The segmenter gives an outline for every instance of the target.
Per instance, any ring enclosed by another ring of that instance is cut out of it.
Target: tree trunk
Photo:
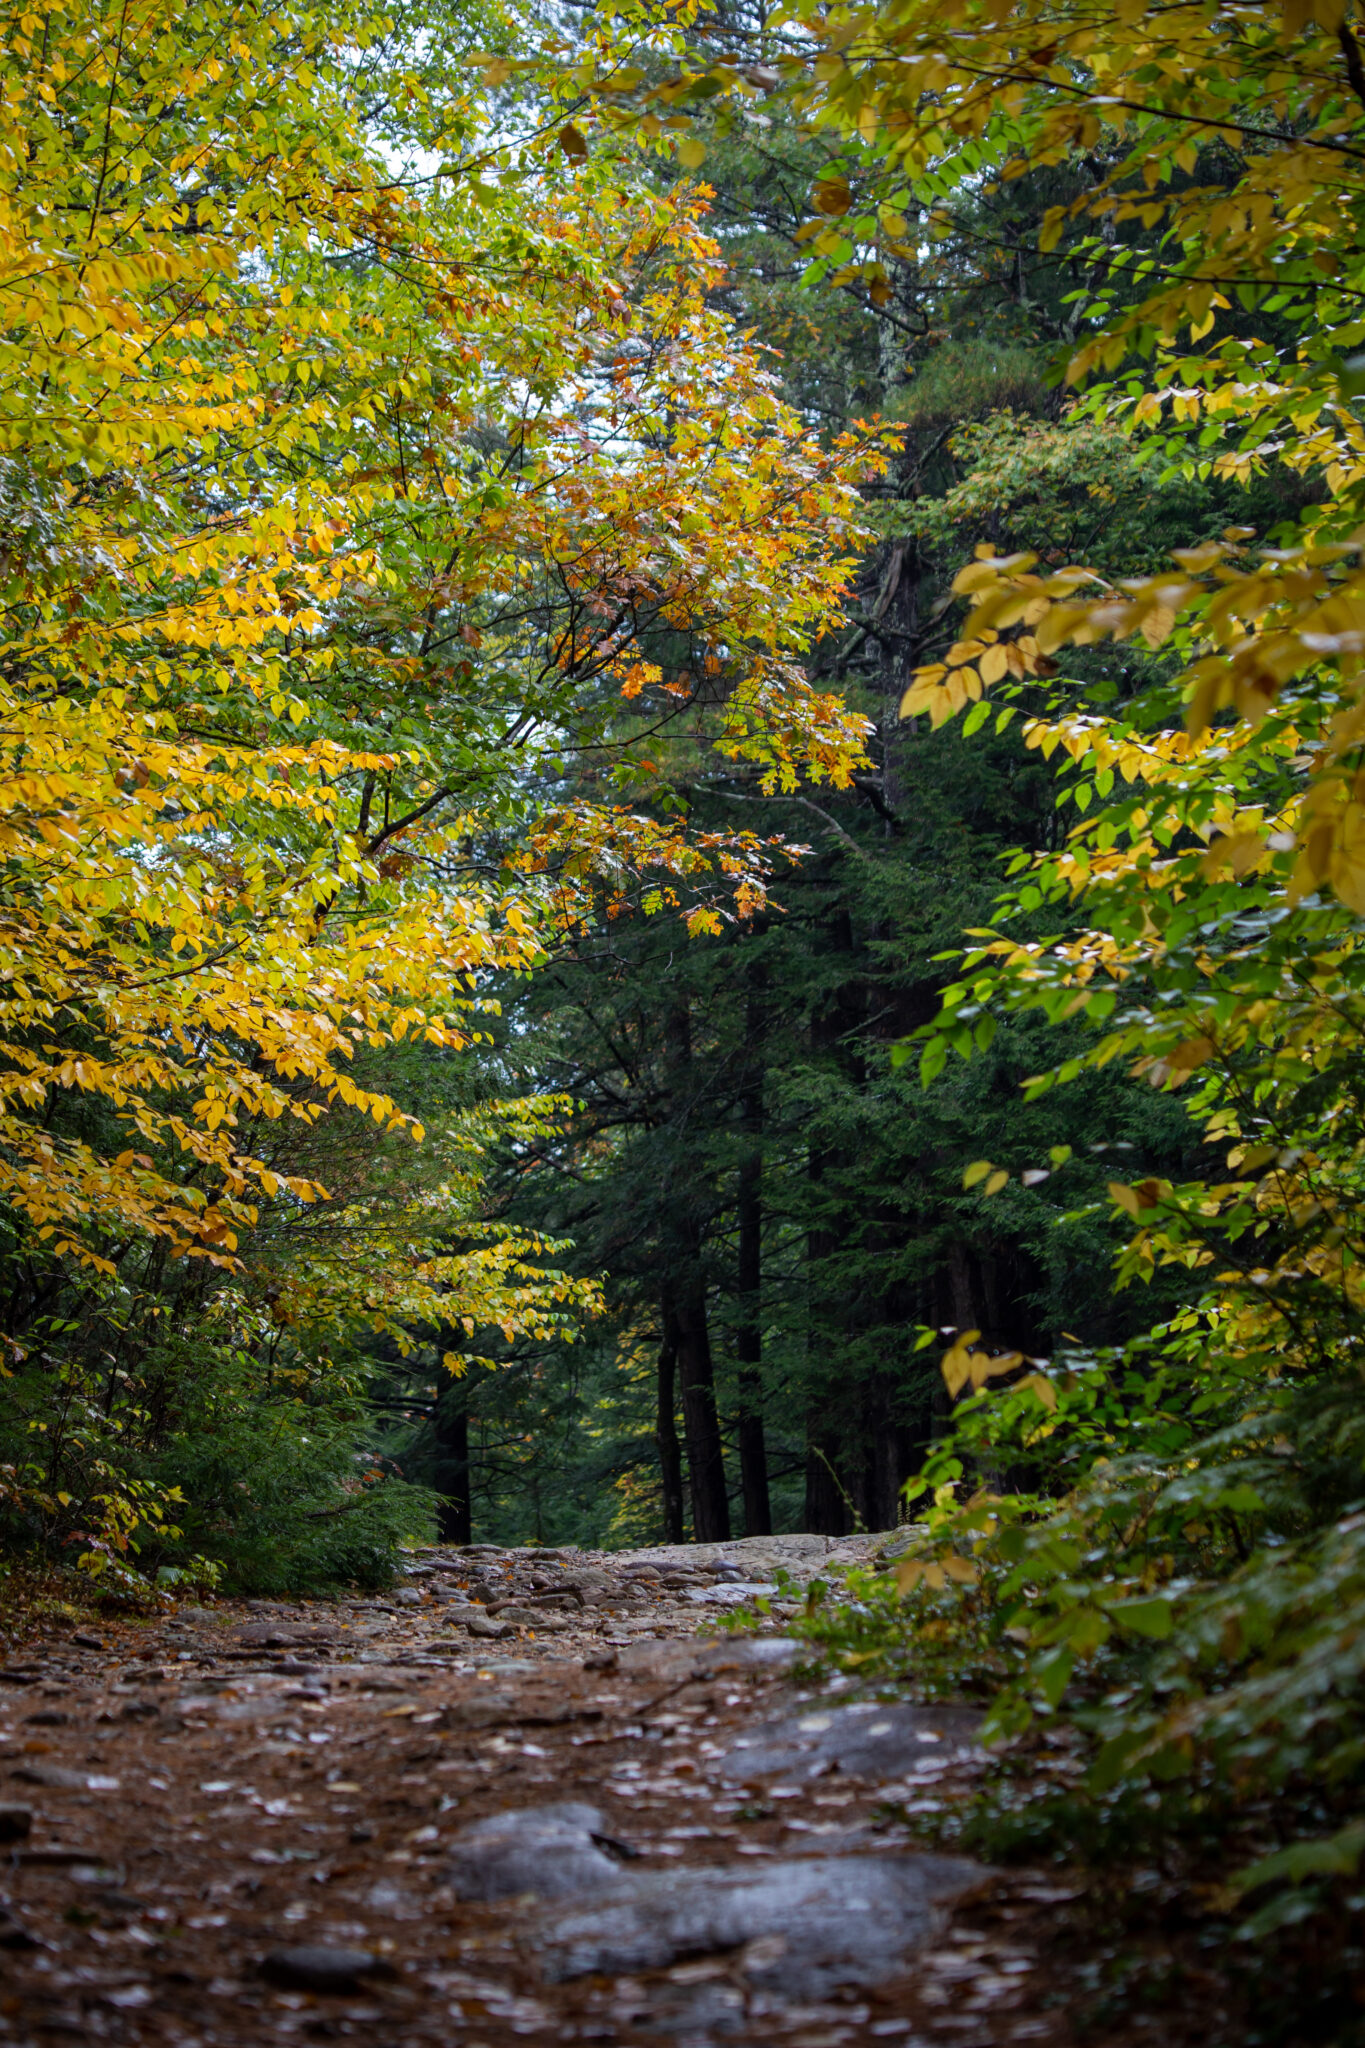
[[[850,1521],[845,1475],[850,1449],[856,1461],[860,1408],[853,1351],[859,1312],[840,1259],[847,1250],[851,1224],[846,1184],[847,1154],[813,1137],[807,1156],[812,1219],[807,1234],[807,1378],[805,1530],[813,1533],[838,1536],[849,1532]],[[810,1023],[811,1051],[860,1090],[865,1080],[862,1057],[853,1047],[863,1018],[862,994],[851,973],[854,937],[850,912],[842,905],[835,908],[829,922],[827,959],[839,974],[812,1012]]]
[[[837,1328],[837,1308],[829,1298],[825,1263],[837,1251],[838,1235],[821,1224],[808,1231],[808,1407],[806,1417],[806,1472],[804,1530],[813,1534],[836,1535],[847,1533],[846,1512],[837,1475],[840,1449],[839,1433],[831,1424],[829,1382],[829,1350]],[[812,1146],[809,1155],[807,1176],[816,1189],[823,1180],[827,1154]]]
[[[677,1322],[670,1305],[665,1301],[662,1312],[663,1327],[657,1366],[657,1408],[656,1437],[660,1461],[664,1528],[664,1541],[669,1544],[682,1544],[684,1537],[682,1454],[676,1423],[676,1376],[678,1345]]]
[[[472,1542],[472,1508],[470,1494],[469,1414],[465,1390],[457,1384],[444,1392],[438,1400],[435,1413],[436,1456],[434,1486],[438,1496],[438,1527],[441,1540],[456,1543]]]
[[[892,1406],[892,1383],[888,1375],[877,1371],[869,1375],[862,1390],[862,1409],[860,1433],[861,1456],[854,1498],[860,1520],[869,1533],[896,1528],[900,1477],[898,1469],[898,1446]]]
[[[704,1280],[696,1268],[683,1283],[676,1298],[677,1353],[687,1451],[694,1540],[701,1542],[723,1542],[730,1537],[729,1510],[714,1382],[714,1372],[707,1320]]]
[[[683,1418],[694,1541],[717,1542],[729,1539],[729,1511],[706,1306],[706,1274],[702,1255],[705,1239],[705,1188],[696,1175],[689,1145],[680,1144],[676,1176],[665,1192],[669,1214],[665,1235],[665,1329],[671,1316],[676,1335],[676,1359]],[[673,1120],[680,1135],[684,1134],[697,1082],[693,1071],[690,1006],[685,999],[671,1003],[665,1019],[665,1041]]]
[[[846,1505],[834,1462],[838,1447],[834,1436],[823,1426],[824,1418],[818,1411],[807,1416],[806,1490],[805,1495],[805,1528],[808,1533],[836,1536],[848,1534],[849,1523]]]
[[[740,1468],[746,1536],[770,1535],[772,1526],[763,1414],[761,1292],[762,1203],[761,1198],[762,1154],[756,1147],[742,1162],[738,1178],[738,1288],[741,1314],[736,1336],[739,1399],[738,1428]],[[744,1103],[745,1125],[756,1142],[762,1127],[762,1076],[756,1073]],[[750,1003],[749,1034],[751,1045],[756,1034],[755,1004]]]

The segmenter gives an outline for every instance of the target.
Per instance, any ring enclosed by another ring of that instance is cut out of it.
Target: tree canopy
[[[390,1054],[407,1043],[453,1057],[478,1042],[490,973],[529,968],[617,872],[652,875],[659,908],[678,874],[708,872],[741,913],[762,899],[766,852],[746,830],[696,836],[628,799],[651,775],[648,734],[675,723],[775,780],[846,781],[861,753],[861,722],[807,682],[793,656],[840,602],[867,436],[822,448],[782,399],[759,351],[706,304],[718,257],[691,201],[623,187],[609,169],[564,179],[491,149],[474,97],[433,111],[413,32],[375,12],[332,25],[302,8],[248,9],[211,4],[175,27],[150,6],[27,16],[7,39],[3,150],[6,547],[3,1198],[21,1292],[14,1343],[72,1287],[93,1319],[123,1314],[130,1268],[148,1258],[206,1262],[240,1298],[243,1335],[286,1319],[306,1350],[358,1321],[407,1343],[414,1325],[548,1333],[594,1291],[544,1263],[545,1246],[482,1219],[447,1145],[445,1175],[328,1192],[326,1123],[346,1113],[420,1145],[424,1130],[391,1078]],[[267,1216],[290,1243],[288,1306],[258,1252]],[[530,781],[583,758],[590,780],[557,805]],[[418,185],[392,163],[436,142],[451,159]],[[413,109],[382,134],[376,107]],[[508,1131],[543,1112],[510,1106]]]

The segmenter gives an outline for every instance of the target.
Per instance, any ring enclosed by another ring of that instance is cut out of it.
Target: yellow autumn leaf
[[[1058,1405],[1056,1388],[1046,1376],[1040,1373],[1032,1373],[1016,1383],[1017,1390],[1026,1390],[1032,1392],[1044,1407],[1051,1413],[1055,1413]]]
[[[969,1330],[959,1334],[954,1343],[942,1358],[940,1367],[949,1395],[954,1399],[970,1379],[972,1347],[979,1341],[980,1334],[979,1330]]]
[[[811,197],[812,203],[818,213],[831,217],[840,217],[848,212],[852,202],[851,190],[846,178],[831,176],[817,182],[812,189]]]

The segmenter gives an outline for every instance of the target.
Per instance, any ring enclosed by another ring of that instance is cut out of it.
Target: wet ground
[[[620,1555],[473,1548],[424,1553],[398,1594],[340,1604],[226,1603],[29,1642],[0,1673],[0,1855],[6,1859],[0,1927],[0,2043],[234,2044],[342,2039],[493,2047],[511,2040],[784,2044],[784,2048],[951,2043],[967,2048],[1070,2039],[1042,1953],[1066,1889],[1024,1870],[1001,1873],[917,1845],[914,1816],[966,1793],[982,1766],[972,1712],[859,1701],[847,1681],[799,1683],[778,1610],[748,1639],[716,1633],[715,1621],[783,1565],[799,1579],[852,1560],[863,1546],[798,1537]]]

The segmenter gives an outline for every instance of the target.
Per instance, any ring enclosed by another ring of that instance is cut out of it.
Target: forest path
[[[9,1862],[0,1891],[0,2044],[115,2042],[187,2048],[329,2039],[496,2048],[515,2040],[841,2047],[874,2042],[984,2048],[1068,2039],[1039,1959],[1066,1891],[1029,1872],[1002,1874],[915,1845],[912,1814],[965,1792],[980,1764],[971,1713],[860,1701],[847,1680],[799,1685],[778,1615],[750,1639],[697,1631],[780,1562],[804,1579],[867,1548],[793,1536],[686,1550],[604,1554],[471,1548],[424,1552],[399,1594],[345,1603],[228,1602],[80,1633],[67,1625],[26,1641],[0,1673],[0,1843]]]

